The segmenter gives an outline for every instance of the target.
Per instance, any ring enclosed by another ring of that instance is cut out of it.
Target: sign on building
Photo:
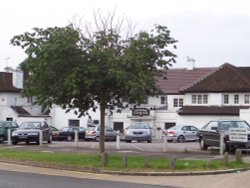
[[[232,141],[243,142],[247,142],[248,140],[248,138],[247,129],[243,128],[230,128],[229,131],[229,140]]]

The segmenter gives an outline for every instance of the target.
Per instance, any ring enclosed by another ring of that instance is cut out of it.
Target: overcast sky
[[[184,67],[188,64],[186,56],[195,59],[195,67],[206,67],[219,66],[226,62],[230,63],[237,66],[250,66],[250,1],[246,0],[9,0],[1,2],[0,11],[1,34],[0,37],[0,72],[4,67],[9,66],[16,68],[26,57],[22,49],[10,45],[10,40],[13,36],[21,34],[35,27],[44,28],[58,26],[66,26],[77,15],[84,21],[90,22],[93,15],[93,11],[99,9],[103,12],[112,11],[116,8],[116,14],[118,17],[124,15],[130,18],[137,30],[150,30],[156,24],[164,25],[168,27],[173,37],[178,40],[176,53],[178,56],[176,65],[173,67]]]

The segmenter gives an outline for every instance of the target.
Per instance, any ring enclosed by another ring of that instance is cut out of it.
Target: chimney
[[[23,89],[23,72],[21,70],[17,69],[16,70],[12,72],[12,82],[13,86],[19,89]]]
[[[188,56],[186,58],[187,64],[188,62],[187,66],[187,70],[193,70],[195,67],[195,59],[192,58]]]

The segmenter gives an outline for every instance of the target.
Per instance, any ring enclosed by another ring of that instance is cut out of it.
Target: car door
[[[111,140],[114,139],[114,130],[113,129],[109,127],[105,127],[105,139]]]
[[[42,124],[41,128],[43,132],[43,140],[46,141],[50,139],[50,136],[51,132],[49,127],[47,123],[46,122],[42,122]]]
[[[181,129],[181,134],[179,135],[183,135],[185,138],[185,140],[190,140],[191,139],[190,134],[190,127],[188,126],[183,126]]]
[[[217,146],[218,148],[219,144],[219,139],[218,126],[218,122],[216,121],[212,121],[207,125],[206,130],[206,136],[204,137],[206,140],[208,144],[209,145],[213,146]]]
[[[195,140],[199,139],[197,138],[197,134],[198,128],[197,128],[193,126],[189,126],[190,130],[190,140]]]

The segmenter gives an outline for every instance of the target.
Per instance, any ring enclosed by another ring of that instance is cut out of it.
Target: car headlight
[[[15,136],[19,134],[16,132],[12,132],[12,136]]]
[[[36,132],[32,132],[34,133],[28,133],[28,135],[35,136],[39,134]]]
[[[129,130],[128,129],[126,133],[128,134],[126,135],[131,135],[131,131]]]

